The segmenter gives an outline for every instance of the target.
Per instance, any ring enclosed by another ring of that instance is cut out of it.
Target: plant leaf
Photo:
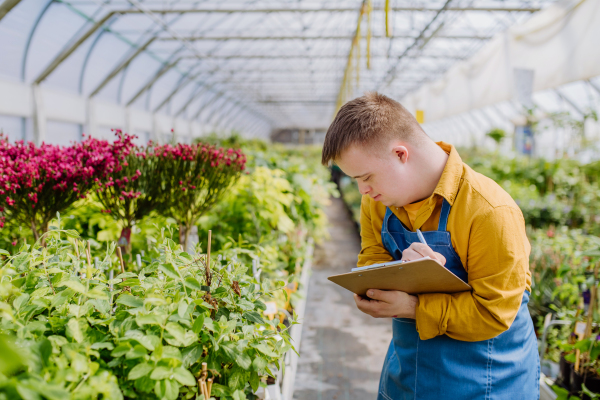
[[[197,279],[191,276],[189,276],[185,278],[184,283],[187,287],[194,290],[203,291],[203,287],[197,280]]]
[[[67,336],[72,338],[74,340],[79,343],[83,342],[83,336],[82,327],[79,319],[75,318],[71,318],[67,324]]]
[[[259,324],[264,324],[265,322],[261,315],[259,314],[255,311],[248,311],[250,312],[246,312],[243,314],[243,318],[247,319],[249,321]]]
[[[248,370],[252,364],[252,360],[248,354],[244,352],[240,352],[236,354],[235,360],[238,364],[241,367],[246,370]]]
[[[141,377],[145,376],[153,370],[153,367],[147,363],[140,363],[142,364],[138,364],[132,368],[128,375],[128,379],[131,380],[135,380]]]
[[[170,377],[172,373],[171,369],[166,367],[161,366],[157,366],[152,372],[150,376],[151,379],[156,380],[161,380],[166,379]]]
[[[66,280],[60,283],[60,287],[65,286],[72,289],[76,292],[84,294],[86,290],[84,285],[77,281],[70,280]]]
[[[184,368],[180,367],[173,370],[173,378],[183,385],[188,386],[196,386],[196,381],[194,377],[190,371]]]
[[[163,264],[159,265],[159,269],[165,273],[168,276],[174,279],[179,279],[180,277],[178,272],[173,264],[169,263],[165,263],[167,264]]]
[[[243,388],[245,386],[244,377],[245,374],[238,368],[235,368],[231,374],[228,378],[228,385],[230,389],[235,390],[239,388]]]
[[[138,314],[136,317],[136,323],[141,326],[144,325],[163,325],[165,319],[161,319],[158,315],[155,314],[143,315]]]
[[[143,300],[140,299],[128,294],[121,294],[116,301],[117,304],[121,304],[126,306],[138,308],[143,306]]]
[[[180,342],[184,342],[185,340],[185,330],[182,326],[177,323],[172,322],[168,322],[165,328],[169,334],[170,333],[174,338]]]
[[[204,324],[205,314],[206,313],[201,313],[195,320],[193,326],[192,325],[192,330],[197,334],[199,334],[202,330]]]

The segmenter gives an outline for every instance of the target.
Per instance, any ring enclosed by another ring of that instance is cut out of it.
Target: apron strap
[[[438,231],[446,231],[447,229],[447,224],[450,211],[451,207],[448,201],[444,198],[443,199],[443,200],[441,212],[439,220],[438,229]]]
[[[391,216],[393,214],[389,207],[386,207],[386,212],[384,216],[383,221],[382,227],[383,229],[384,227],[387,232],[388,221]]]

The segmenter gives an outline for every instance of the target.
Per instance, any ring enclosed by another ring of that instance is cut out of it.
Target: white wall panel
[[[125,129],[126,121],[126,115],[125,110],[122,106],[112,103],[96,100],[94,104],[95,104],[95,108],[96,122],[99,126],[106,126],[117,129]]]
[[[81,124],[86,123],[86,104],[84,98],[76,95],[64,92],[42,88],[42,93],[46,116],[50,120]]]
[[[32,95],[30,86],[21,83],[2,80],[0,80],[0,114],[6,115],[30,117],[32,114]]]

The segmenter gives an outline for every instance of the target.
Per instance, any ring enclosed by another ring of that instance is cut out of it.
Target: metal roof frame
[[[95,14],[86,16],[88,22],[33,78],[32,85],[40,85],[64,63],[85,43],[94,40],[83,60],[78,91],[83,92],[88,62],[97,44],[108,34],[114,34],[132,47],[103,74],[100,80],[85,86],[89,99],[101,95],[113,80],[118,78],[117,100],[126,107],[138,106],[140,98],[145,95],[145,109],[151,113],[161,112],[177,118],[185,114],[197,120],[210,110],[207,120],[226,127],[233,124],[226,122],[237,109],[235,124],[258,119],[272,127],[299,126],[309,119],[315,119],[311,126],[326,126],[333,113],[345,65],[350,62],[348,49],[355,38],[353,25],[363,6],[362,0],[314,1],[304,8],[295,2],[260,4],[253,0],[222,1],[214,6],[200,0],[194,2],[138,0],[112,1],[49,0],[41,9],[28,38],[22,64],[23,80],[29,46],[39,22],[53,4],[62,4],[84,16],[83,7],[94,6]],[[509,4],[495,0],[413,0],[406,6],[391,7],[392,16],[402,22],[403,30],[389,36],[377,26],[367,40],[363,32],[358,39],[363,52],[367,41],[372,49],[369,57],[372,67],[369,71],[360,61],[349,96],[370,89],[382,90],[398,98],[441,75],[456,62],[467,58],[506,26],[540,10],[552,0],[514,0]],[[148,65],[153,71],[140,86],[123,88],[128,75],[134,74],[141,54],[150,55],[155,65]],[[0,22],[7,12],[24,0],[5,0],[0,5]],[[386,9],[378,2],[370,11],[381,16]],[[128,25],[129,18],[150,23]],[[488,26],[476,23],[474,17],[488,21]]]

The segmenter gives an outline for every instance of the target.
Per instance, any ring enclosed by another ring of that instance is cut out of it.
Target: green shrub
[[[277,319],[270,321],[263,320],[264,300],[282,288],[285,282],[257,281],[248,276],[245,265],[232,261],[225,266],[213,259],[210,275],[206,273],[206,255],[192,256],[181,250],[178,244],[163,235],[157,239],[160,243],[144,260],[142,269],[121,273],[111,280],[108,272],[113,267],[115,243],[107,247],[102,261],[95,266],[86,256],[86,247],[75,232],[55,229],[47,234],[47,247],[24,245],[14,257],[1,250],[6,257],[0,269],[0,333],[12,338],[24,364],[13,371],[0,373],[0,399],[76,399],[99,398],[182,399],[197,398],[199,376],[202,362],[208,363],[209,376],[215,379],[211,394],[222,399],[243,399],[260,385],[261,377],[272,374],[279,367],[285,352],[292,348],[286,326]]]

